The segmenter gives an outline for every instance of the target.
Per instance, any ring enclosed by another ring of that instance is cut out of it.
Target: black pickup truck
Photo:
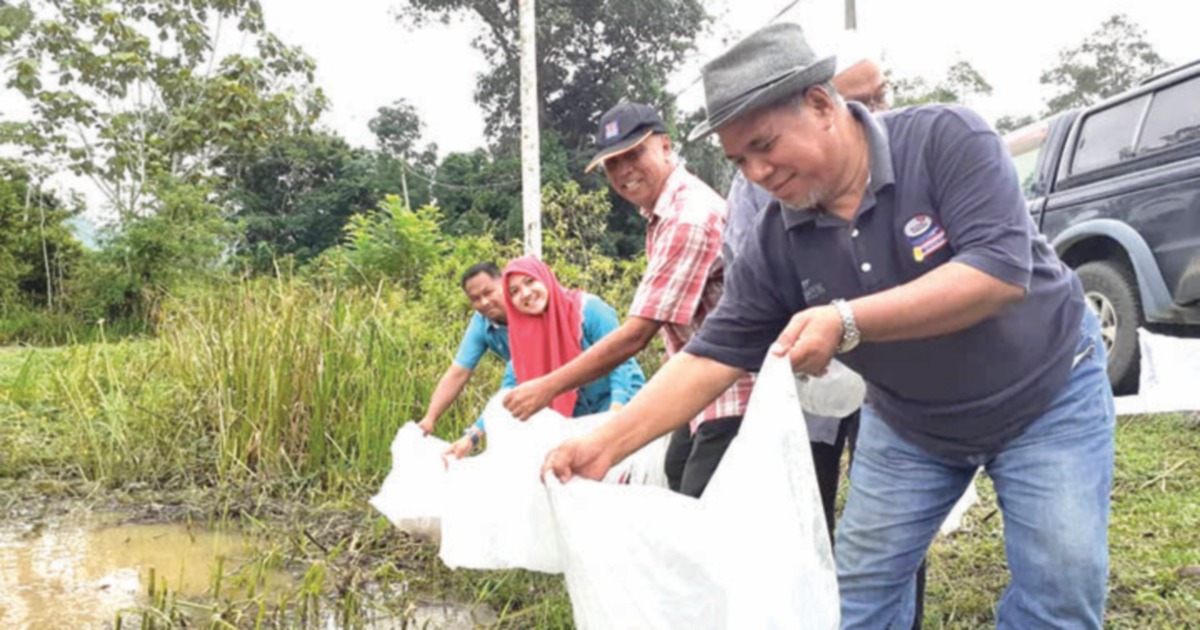
[[[1186,336],[1200,335],[1200,63],[1200,59],[1146,79],[1141,85],[1088,108],[1066,112],[1005,135],[1028,201],[1033,219],[1064,261],[1078,272],[1090,306],[1100,314],[1109,356],[1109,376],[1116,394],[1136,392],[1139,370],[1137,327],[1144,326]]]

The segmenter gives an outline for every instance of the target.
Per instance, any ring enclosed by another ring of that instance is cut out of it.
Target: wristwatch
[[[843,354],[852,350],[858,346],[861,340],[861,334],[856,322],[852,309],[846,301],[842,299],[835,299],[831,301],[831,305],[836,309],[842,320],[842,337],[837,349],[837,354]]]

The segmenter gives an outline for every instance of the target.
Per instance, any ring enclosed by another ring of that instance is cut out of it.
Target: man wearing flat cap
[[[820,375],[835,355],[865,378],[868,387],[847,503],[838,526],[835,545],[844,628],[903,628],[912,623],[905,605],[916,571],[942,521],[980,466],[993,479],[1003,517],[1010,582],[996,608],[998,628],[1101,628],[1103,620],[1108,558],[1107,539],[1115,418],[1097,317],[1085,306],[1081,284],[1037,232],[1027,212],[1010,158],[994,130],[966,107],[939,105],[910,108],[872,116],[859,104],[843,102],[829,84],[835,60],[814,55],[797,25],[779,23],[756,32],[704,67],[708,119],[692,132],[692,139],[716,132],[729,159],[774,198],[755,224],[752,245],[741,250],[728,275],[722,303],[693,338],[612,421],[588,436],[566,442],[547,456],[545,470],[565,480],[576,474],[594,479],[637,447],[676,427],[745,372],[758,370],[767,352],[788,356],[797,372]]]
[[[623,101],[601,116],[596,136],[597,153],[586,170],[602,165],[613,191],[637,207],[647,222],[646,244],[647,268],[622,326],[559,370],[513,389],[504,400],[505,407],[522,420],[548,405],[555,396],[600,378],[646,347],[656,333],[662,337],[668,358],[682,350],[721,298],[724,274],[721,245],[726,222],[726,205],[724,199],[691,173],[674,157],[664,123],[652,106]],[[745,373],[734,379],[681,422],[667,455],[666,471],[671,488],[698,498],[739,428],[753,384],[753,377]]]

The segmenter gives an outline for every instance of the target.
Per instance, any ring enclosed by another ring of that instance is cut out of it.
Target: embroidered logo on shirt
[[[931,229],[934,225],[933,219],[928,215],[917,215],[911,219],[905,224],[904,233],[910,240],[920,236]]]
[[[608,140],[618,136],[619,132],[619,125],[617,121],[611,121],[605,125],[605,139]]]
[[[904,231],[912,249],[914,261],[921,263],[934,253],[948,245],[948,238],[943,228],[935,223],[932,218],[927,215],[920,215],[910,220],[905,226]]]
[[[801,286],[805,301],[811,305],[814,302],[826,293],[825,287],[820,283],[815,283],[806,278],[802,279]]]

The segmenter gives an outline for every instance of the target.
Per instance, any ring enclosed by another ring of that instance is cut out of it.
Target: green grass
[[[1110,572],[1106,627],[1131,629],[1200,627],[1200,578],[1179,576],[1179,569],[1200,565],[1200,419],[1183,414],[1120,418],[1116,434],[1117,454],[1109,536]],[[951,537],[934,542],[929,561],[925,628],[994,628],[994,605],[1008,580],[1003,543],[1001,519],[990,482],[985,479],[980,484],[981,501],[967,517],[963,529]]]

